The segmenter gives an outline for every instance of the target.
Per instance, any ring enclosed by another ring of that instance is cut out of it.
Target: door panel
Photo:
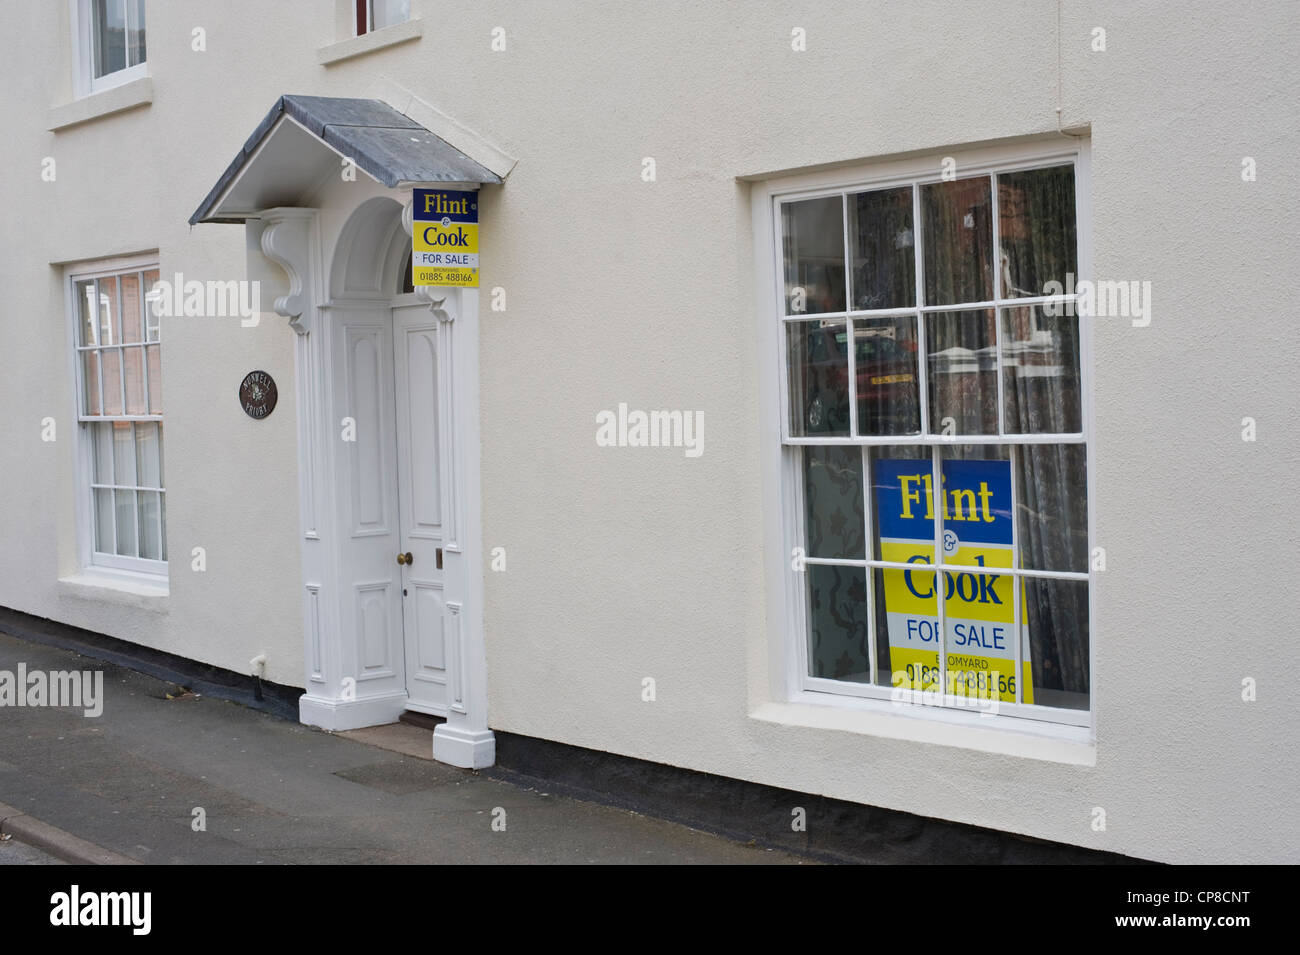
[[[442,586],[422,585],[413,586],[410,600],[413,605],[416,618],[417,648],[414,677],[445,684],[446,655],[444,617],[446,610],[442,593]]]
[[[426,535],[441,539],[439,449],[437,354],[437,327],[431,328],[418,327],[405,329],[407,408],[423,409],[416,414],[407,414],[408,426],[406,430],[408,454],[402,473],[402,488],[410,491],[406,496],[409,503],[407,531],[416,536]]]
[[[340,452],[336,460],[342,530],[339,546],[340,620],[354,631],[355,659],[343,661],[343,675],[356,678],[358,696],[399,691],[404,687],[401,578],[395,556],[399,551],[397,474],[394,465],[396,441],[393,395],[391,320],[388,309],[360,307],[337,313],[337,320],[330,325],[334,408]]]
[[[382,347],[384,343],[382,329],[374,327],[349,327],[345,329],[350,407],[350,415],[355,423],[354,453],[350,454],[352,530],[354,534],[388,534],[387,512],[392,510],[391,488],[385,482],[385,458],[392,445],[392,438],[384,420],[385,393],[389,387]]]
[[[438,557],[444,542],[441,505],[443,485],[440,423],[439,324],[426,305],[399,306],[392,309],[396,404],[400,551],[411,554],[411,562],[402,567],[404,641],[408,708],[443,715],[447,712],[447,609],[443,592],[444,574]]]

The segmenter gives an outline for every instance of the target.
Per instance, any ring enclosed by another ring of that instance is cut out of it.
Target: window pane
[[[930,431],[934,434],[998,434],[996,334],[992,309],[982,309],[959,312],[929,313],[925,318],[929,369]]]
[[[409,0],[371,0],[372,8],[373,28],[378,29],[406,21],[409,17]]]
[[[1017,449],[1020,465],[1017,474],[1017,529],[1021,566],[1031,569],[1087,573],[1089,560],[1086,467],[1086,448],[1082,445],[1026,445]]]
[[[127,36],[127,53],[129,66],[134,66],[146,61],[145,22],[145,0],[128,0],[128,3],[134,3],[134,8]]]
[[[866,576],[865,568],[810,565],[805,566],[808,579],[809,649],[810,675],[814,677],[870,683],[869,663]]]
[[[916,304],[913,203],[911,186],[895,189],[862,193],[848,196],[849,232],[852,254],[852,309],[859,310],[906,307]]]
[[[121,486],[136,486],[136,460],[132,424],[128,422],[113,422],[111,426],[113,430],[114,458],[114,484]]]
[[[855,355],[855,371],[857,382],[859,435],[920,434],[920,406],[917,361],[916,317],[909,316],[901,318],[854,319]]]
[[[939,642],[938,615],[934,591],[934,571],[878,569],[875,584],[878,667],[881,674],[880,683],[920,690],[938,687]],[[934,552],[934,525],[929,500],[932,472],[931,451],[927,448],[903,447],[872,447],[869,452],[871,462],[874,541],[873,547],[875,559],[922,565],[932,562]]]
[[[94,51],[94,76],[98,78],[126,67],[126,29],[124,0],[92,0],[92,40]]]
[[[113,447],[114,427],[113,423],[97,423],[88,425],[91,430],[92,435],[94,466],[92,483],[110,485],[114,483]]]
[[[140,299],[140,282],[138,274],[131,273],[120,277],[120,288],[122,300],[121,330],[123,343],[139,343],[142,339],[142,329]]]
[[[77,311],[78,321],[78,344],[83,346],[99,345],[98,327],[95,316],[95,292],[93,279],[74,282],[74,304]]]
[[[100,362],[103,380],[103,414],[118,415],[123,413],[123,406],[120,350],[115,348],[104,349],[100,354]]]
[[[166,561],[167,557],[166,522],[165,516],[166,508],[166,497],[165,492],[159,495],[160,504],[159,519],[160,523],[161,545],[161,550],[160,559]]]
[[[806,314],[843,311],[845,307],[844,266],[843,200],[837,196],[786,203],[782,205],[783,246],[786,314]]]
[[[157,304],[147,301],[144,315],[146,332],[145,340],[151,342],[156,342],[160,340],[160,321],[158,313],[161,309],[161,304]],[[146,295],[153,290],[159,281],[159,273],[157,269],[143,272]]]
[[[985,177],[922,185],[923,247],[926,304],[938,305],[988,301],[993,298],[990,179]]]
[[[120,556],[139,556],[136,541],[136,492],[132,490],[116,490],[112,492],[114,496],[116,537],[116,553]]]
[[[1068,165],[1050,168],[998,174],[1002,295],[1007,298],[1052,294],[1044,288],[1049,281],[1058,282],[1068,293],[1067,276],[1077,274],[1074,168]]]
[[[158,492],[150,491],[137,493],[139,537],[139,554],[140,558],[161,560],[160,529],[160,496]]]
[[[863,500],[862,452],[857,446],[810,446],[804,448],[804,488],[806,507],[805,539],[807,557],[865,559],[865,534]]]
[[[152,422],[136,422],[135,427],[135,439],[137,484],[144,487],[161,488],[161,456],[159,426]]]
[[[110,554],[115,552],[114,541],[114,524],[113,491],[108,489],[97,489],[93,492],[95,537],[94,550]]]
[[[1087,582],[1026,578],[1023,582],[1023,620],[1026,636],[1023,653],[1032,673],[1032,686],[1026,686],[1024,702],[1086,711],[1090,704],[1089,652],[1089,615]]]
[[[944,572],[946,650],[950,693],[983,699],[1015,702],[1018,678],[1015,665],[1014,579],[1008,572],[974,573],[975,566],[1010,570],[1013,564],[1012,491],[1011,448],[994,446],[941,447],[940,535],[945,563],[973,566],[972,572]]]
[[[120,331],[117,320],[118,302],[118,292],[117,279],[113,277],[98,279],[98,329],[100,344],[109,345],[120,344]]]
[[[160,346],[152,345],[145,347],[148,369],[148,401],[150,414],[162,414],[162,381],[160,355]]]
[[[814,435],[849,435],[850,405],[848,374],[847,328],[844,322],[814,321],[787,322],[787,359],[789,366],[790,433],[795,436]]]
[[[1054,316],[1044,314],[1043,306],[1023,306],[1002,310],[1003,333],[1002,337],[1006,433],[1079,433],[1082,429],[1078,325],[1076,317],[1068,315]]]
[[[954,445],[940,448],[941,488],[940,500],[941,536],[944,563],[1011,568],[1012,564],[1013,529],[1012,524],[1012,448],[1008,446],[984,445]],[[990,590],[981,594],[984,603],[996,603],[995,594]],[[1008,609],[1006,621],[1009,626],[1011,619]],[[1023,509],[1017,516],[1023,519]],[[1001,594],[1000,582],[996,593]]]
[[[81,357],[83,373],[83,413],[89,415],[101,415],[100,389],[99,352],[93,350],[80,353]]]
[[[126,398],[126,413],[130,415],[142,415],[148,413],[145,401],[144,388],[144,356],[140,347],[128,347],[121,349]]]

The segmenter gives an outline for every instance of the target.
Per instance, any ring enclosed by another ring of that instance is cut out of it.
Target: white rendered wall
[[[267,651],[269,679],[302,685],[291,330],[273,315],[251,330],[232,320],[167,320],[163,328],[171,591],[162,612],[68,594],[56,580],[73,569],[70,348],[57,261],[159,247],[162,273],[228,280],[243,275],[243,228],[184,222],[280,93],[365,96],[379,79],[396,82],[521,159],[505,186],[482,192],[481,428],[484,549],[506,548],[507,571],[485,574],[490,724],[495,728],[897,809],[1167,861],[1300,861],[1300,828],[1291,798],[1300,780],[1284,666],[1295,602],[1296,330],[1289,287],[1296,256],[1293,167],[1300,143],[1290,116],[1300,16],[1291,4],[1065,3],[1059,77],[1055,3],[826,3],[792,14],[785,3],[481,3],[455,22],[434,22],[443,5],[412,0],[426,27],[422,39],[322,68],[315,50],[335,39],[330,1],[250,5],[149,4],[150,107],[50,134],[46,110],[67,99],[64,24],[47,10],[6,4],[2,161],[8,173],[0,268],[6,365],[0,399],[9,411],[0,513],[0,603],[238,670]],[[1055,132],[1058,81],[1066,126],[1091,126],[1093,254],[1097,277],[1153,282],[1151,327],[1099,321],[1095,335],[1096,527],[1109,562],[1097,585],[1096,765],[1084,766],[751,718],[768,698],[767,639],[783,608],[766,587],[759,379],[771,366],[759,353],[748,177]],[[703,411],[705,453],[596,447],[595,413],[619,406]],[[268,421],[252,422],[234,400],[239,379],[259,367],[280,382],[280,405]],[[40,417],[60,419],[56,446],[40,442]],[[209,571],[192,575],[185,554],[205,545]],[[39,180],[43,156],[57,157],[58,182]],[[1259,441],[1241,442],[1242,417],[1258,419]],[[1241,702],[1241,679],[1259,680],[1258,701]],[[1240,180],[1242,156],[1256,158],[1258,182]],[[506,289],[508,311],[492,313],[490,289]],[[641,702],[642,677],[656,678],[657,702]],[[790,50],[791,28],[807,30],[807,52]],[[1092,28],[1107,29],[1107,51],[1091,52]],[[206,29],[207,53],[190,50],[193,27]],[[657,182],[642,182],[642,158],[656,159]],[[1106,809],[1107,831],[1092,830],[1093,807]],[[506,51],[490,49],[495,26],[505,28]]]

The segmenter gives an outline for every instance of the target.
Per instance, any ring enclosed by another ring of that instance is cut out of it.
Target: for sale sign
[[[478,272],[479,265],[477,193],[470,191],[415,189],[413,193],[412,262],[412,281],[415,286],[479,287]]]
[[[1033,703],[1031,669],[1026,641],[1020,675],[1015,668],[1015,640],[1028,638],[1024,626],[1018,634],[1013,623],[1013,576],[984,570],[1013,567],[1013,538],[1010,462],[1002,460],[945,460],[941,462],[942,564],[964,568],[938,573],[923,566],[933,562],[936,518],[932,468],[929,459],[876,461],[875,490],[882,560],[917,565],[915,569],[882,570],[893,685],[928,692],[940,690],[940,648],[946,653],[946,693],[1015,702],[1017,680],[1022,680],[1021,702]],[[937,600],[944,600],[945,624],[941,643]]]

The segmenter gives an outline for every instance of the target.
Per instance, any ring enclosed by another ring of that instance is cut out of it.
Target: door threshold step
[[[399,722],[425,729],[432,731],[438,726],[446,722],[445,718],[410,710],[406,710],[399,717]]]

